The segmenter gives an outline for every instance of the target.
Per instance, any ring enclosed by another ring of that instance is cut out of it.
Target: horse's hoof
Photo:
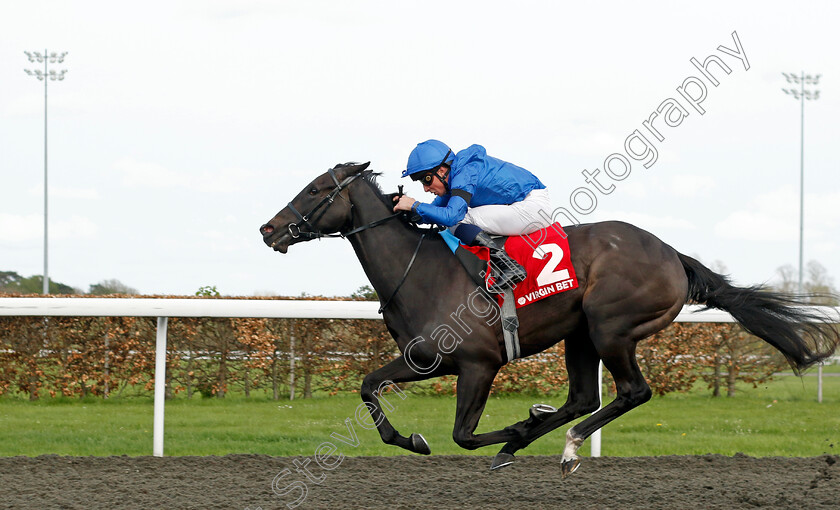
[[[555,407],[545,404],[535,404],[531,406],[529,412],[531,417],[538,420],[543,420],[549,415],[557,412],[557,409]]]
[[[561,471],[562,479],[566,478],[573,473],[579,468],[581,462],[579,457],[575,457],[575,458],[567,460],[563,460],[561,464]]]
[[[429,445],[425,439],[421,434],[416,433],[412,433],[410,437],[411,444],[413,452],[420,454],[427,455],[431,454],[431,450]]]
[[[508,453],[500,452],[494,458],[491,465],[491,470],[495,470],[512,464],[515,459],[514,455]]]

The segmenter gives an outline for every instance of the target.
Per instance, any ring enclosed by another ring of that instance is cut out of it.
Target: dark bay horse
[[[457,374],[457,404],[453,438],[458,445],[469,450],[505,442],[490,467],[496,468],[512,463],[513,454],[547,433],[585,414],[595,413],[568,430],[562,465],[564,478],[579,466],[578,447],[596,430],[651,398],[651,391],[635,360],[636,343],[670,325],[688,300],[729,312],[741,325],[782,352],[797,372],[831,356],[840,339],[827,318],[812,310],[799,308],[796,299],[759,288],[738,288],[693,259],[681,254],[648,232],[623,222],[607,222],[566,227],[579,287],[519,308],[521,356],[537,354],[564,339],[569,383],[568,398],[562,408],[532,407],[529,418],[497,431],[474,434],[496,374],[507,361],[497,304],[471,279],[439,235],[419,229],[402,215],[393,215],[393,196],[381,192],[366,164],[341,164],[312,181],[284,208],[260,228],[265,244],[284,254],[292,244],[336,233],[348,238],[369,280],[383,301],[384,320],[402,355],[365,377],[360,393],[384,442],[426,455],[431,451],[421,434],[400,435],[384,415],[377,395],[386,384],[420,380],[451,374]],[[617,398],[598,411],[600,387],[596,384],[600,360],[611,373],[616,384]]]

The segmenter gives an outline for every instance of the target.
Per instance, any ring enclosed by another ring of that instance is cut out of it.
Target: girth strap
[[[516,311],[513,289],[509,286],[504,293],[504,301],[502,305],[501,316],[503,333],[506,353],[508,362],[521,357],[520,346],[518,332],[519,323]]]

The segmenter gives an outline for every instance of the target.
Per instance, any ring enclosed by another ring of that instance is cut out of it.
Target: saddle
[[[569,245],[566,234],[558,222],[548,227],[530,234],[519,236],[493,236],[497,246],[504,246],[509,256],[525,267],[528,277],[512,290],[508,289],[502,294],[496,294],[496,300],[501,309],[502,324],[508,361],[521,357],[519,346],[517,309],[561,292],[577,288],[578,284],[571,261]],[[440,234],[476,284],[487,291],[488,287],[487,279],[491,277],[489,249],[484,247],[472,247],[461,244],[448,230],[443,230]]]

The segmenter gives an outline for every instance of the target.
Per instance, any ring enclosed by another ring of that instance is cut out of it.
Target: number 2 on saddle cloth
[[[571,261],[568,239],[560,224],[556,223],[548,227],[530,234],[508,237],[505,242],[505,249],[512,258],[524,266],[528,275],[526,279],[515,287],[514,294],[517,309],[558,293],[577,288],[578,284]],[[440,233],[449,247],[479,286],[485,284],[490,277],[489,256],[489,249],[485,247],[472,247],[461,244],[447,229]],[[503,294],[496,294],[500,306],[504,299]]]

